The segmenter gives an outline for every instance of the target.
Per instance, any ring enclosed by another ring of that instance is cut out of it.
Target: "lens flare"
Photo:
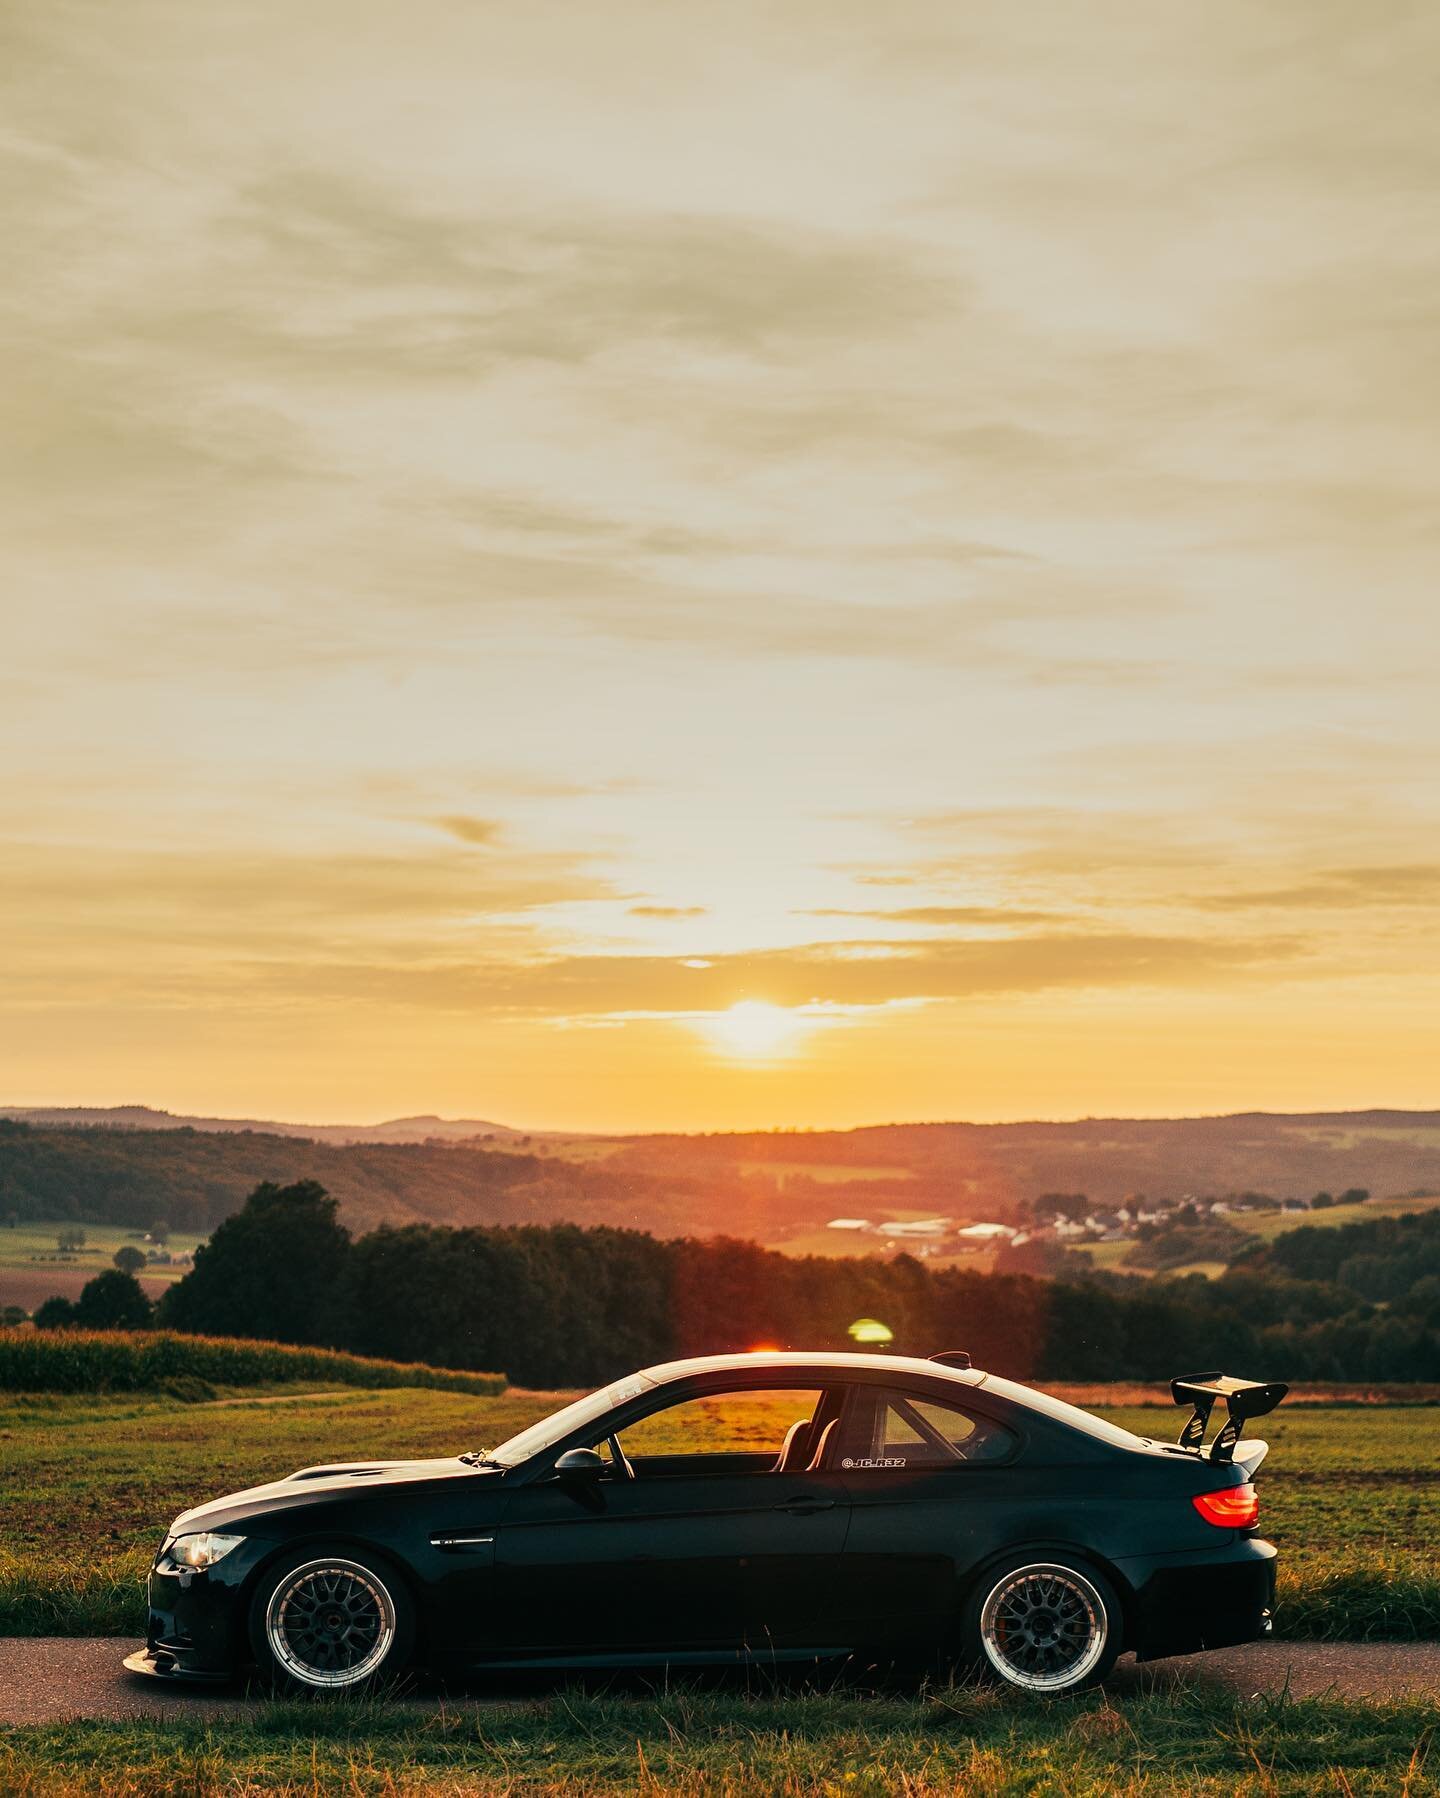
[[[893,1341],[893,1331],[882,1321],[871,1318],[859,1318],[849,1327],[848,1334],[858,1344],[885,1346]]]

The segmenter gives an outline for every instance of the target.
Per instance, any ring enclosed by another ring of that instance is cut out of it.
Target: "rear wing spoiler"
[[[1202,1447],[1213,1408],[1218,1400],[1225,1399],[1228,1414],[1227,1421],[1211,1445],[1209,1459],[1220,1464],[1232,1461],[1243,1423],[1269,1413],[1284,1399],[1289,1389],[1285,1383],[1253,1383],[1214,1372],[1175,1378],[1171,1383],[1172,1396],[1177,1405],[1194,1407],[1179,1437],[1180,1447],[1197,1450]]]

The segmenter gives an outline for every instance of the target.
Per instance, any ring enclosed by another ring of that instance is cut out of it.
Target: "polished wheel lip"
[[[1031,1692],[1052,1693],[1068,1690],[1084,1680],[1102,1658],[1109,1636],[1109,1616],[1098,1589],[1074,1567],[1049,1561],[1032,1563],[1006,1571],[985,1598],[980,1617],[980,1638],[987,1661],[1007,1683]]]
[[[328,1556],[309,1561],[287,1572],[271,1594],[265,1613],[265,1638],[278,1666],[301,1684],[320,1690],[344,1689],[367,1679],[383,1664],[395,1638],[397,1624],[395,1602],[385,1584],[371,1568],[343,1557]],[[353,1619],[353,1628],[364,1636],[373,1631],[374,1640],[367,1652],[349,1665],[337,1667],[317,1665],[306,1659],[297,1644],[302,1632],[298,1626],[303,1611],[318,1609],[338,1620]]]

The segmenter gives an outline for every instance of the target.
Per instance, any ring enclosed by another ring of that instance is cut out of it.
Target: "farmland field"
[[[143,1624],[142,1580],[160,1533],[177,1511],[201,1498],[272,1478],[319,1459],[440,1455],[497,1442],[570,1396],[517,1391],[491,1396],[413,1389],[295,1393],[291,1387],[280,1404],[265,1392],[238,1393],[227,1402],[183,1403],[167,1397],[0,1394],[0,1634],[135,1633]],[[1273,1452],[1261,1476],[1263,1530],[1280,1544],[1284,1558],[1279,1629],[1295,1636],[1440,1638],[1440,1557],[1433,1522],[1440,1485],[1440,1414],[1432,1405],[1283,1409],[1264,1424]],[[1110,1410],[1115,1419],[1142,1434],[1174,1437],[1177,1413],[1167,1407]]]
[[[1361,1205],[1334,1206],[1311,1212],[1249,1212],[1228,1214],[1226,1219],[1237,1230],[1236,1245],[1247,1235],[1269,1243],[1282,1234],[1303,1227],[1336,1228],[1346,1224],[1372,1221],[1380,1217],[1393,1217],[1426,1212],[1440,1207],[1440,1194],[1417,1197],[1373,1200]],[[1067,1245],[1088,1256],[1101,1269],[1151,1277],[1155,1269],[1130,1265],[1130,1252],[1136,1245],[1134,1238],[1111,1242],[1084,1242]],[[1163,1270],[1167,1278],[1199,1272],[1213,1279],[1225,1271],[1225,1262],[1206,1260]]]
[[[1440,1207],[1440,1194],[1372,1201],[1362,1205],[1335,1206],[1312,1212],[1262,1212],[1229,1214],[1237,1232],[1236,1247],[1246,1235],[1268,1242],[1285,1232],[1306,1226],[1324,1228],[1424,1212]],[[792,1256],[817,1255],[831,1258],[885,1254],[884,1231],[846,1232],[819,1226],[768,1241],[766,1246]],[[1153,1277],[1155,1270],[1130,1264],[1135,1237],[1112,1241],[1071,1242],[1065,1246],[1082,1254],[1104,1271]],[[859,1194],[850,1194],[845,1207],[873,1220],[897,1222],[935,1215],[935,1210],[901,1210],[890,1204],[867,1204]],[[995,1251],[987,1247],[960,1254],[946,1253],[925,1256],[930,1267],[960,1266],[978,1272],[993,1270]],[[1226,1271],[1224,1261],[1207,1259],[1164,1270],[1167,1278],[1198,1272],[1212,1279]],[[867,1169],[805,1169],[810,1177],[858,1180]],[[874,1178],[895,1179],[897,1170],[878,1168],[867,1170]],[[957,1208],[962,1215],[973,1211],[973,1205],[963,1204]],[[913,1253],[925,1244],[904,1244]],[[745,1164],[758,1171],[766,1164]]]
[[[57,1247],[57,1233],[68,1226],[63,1222],[27,1222],[0,1228],[0,1306],[18,1304],[31,1311],[52,1294],[74,1299],[88,1280],[113,1265],[113,1255],[123,1245],[146,1249],[140,1233],[117,1226],[85,1224],[85,1248],[62,1254]],[[168,1285],[188,1271],[185,1267],[150,1265],[139,1276],[150,1297],[158,1297]],[[171,1254],[190,1253],[205,1238],[188,1233],[175,1233],[166,1244]]]
[[[886,1239],[883,1229],[873,1232],[848,1232],[821,1227],[764,1244],[767,1248],[795,1257],[819,1256],[831,1259],[868,1255],[888,1255],[890,1240],[907,1253],[922,1259],[932,1268],[960,1266],[974,1272],[990,1272],[995,1258],[993,1247],[978,1245],[959,1254],[931,1253],[932,1245],[924,1239]],[[874,1218],[887,1223],[904,1222],[931,1214],[871,1207]]]
[[[1408,1215],[1428,1211],[1440,1206],[1440,1194],[1419,1197],[1372,1200],[1362,1205],[1338,1205],[1311,1212],[1273,1212],[1241,1214],[1236,1218],[1239,1229],[1268,1241],[1285,1231],[1305,1225],[1324,1227],[1338,1227],[1345,1224],[1370,1221],[1377,1217]]]

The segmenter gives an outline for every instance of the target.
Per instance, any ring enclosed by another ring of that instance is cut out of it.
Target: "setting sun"
[[[803,1034],[814,1022],[798,1012],[762,1001],[746,1000],[732,1005],[728,1010],[696,1020],[700,1033],[719,1052],[732,1059],[761,1061],[779,1059],[794,1053]]]
[[[1430,435],[1434,8],[1334,8],[1166,9],[1024,8],[735,6],[699,56],[685,8],[427,5],[415,30],[365,7],[11,6],[40,22],[5,47],[6,343],[15,344],[0,450],[23,529],[1,533],[0,764],[21,774],[0,787],[0,1106],[156,1105],[184,1115],[371,1122],[444,1114],[563,1134],[729,1129],[1435,1105],[1440,1025],[1440,720]]]

